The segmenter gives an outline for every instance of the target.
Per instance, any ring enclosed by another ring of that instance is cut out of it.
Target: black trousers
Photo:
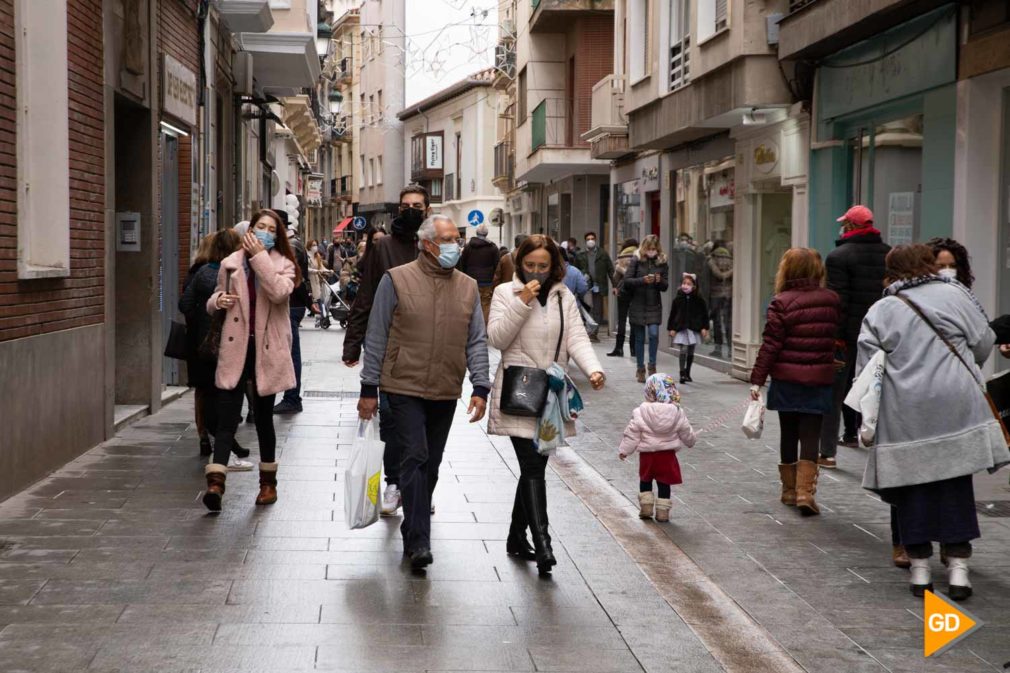
[[[548,456],[541,455],[537,450],[532,439],[516,437],[510,437],[520,467],[520,483],[524,480],[544,480],[546,468],[548,463]],[[520,498],[520,484],[517,484],[512,516],[512,527],[514,532],[524,534],[528,526],[528,520]],[[543,514],[545,522],[547,515],[545,511]]]
[[[397,440],[394,421],[389,406],[388,395],[380,391],[379,395],[380,427],[380,438],[385,444],[383,460],[383,468],[385,475],[385,480],[388,485],[399,485],[401,454]]]
[[[235,388],[231,390],[216,389],[217,413],[213,463],[227,465],[230,454],[234,447],[235,435],[241,415],[242,404],[247,382],[255,382],[255,341],[250,336],[243,373]],[[276,461],[276,436],[273,423],[273,409],[276,395],[258,396],[253,385],[252,409],[254,415],[261,462],[272,463]]]
[[[838,434],[840,421],[839,413],[844,424],[843,434],[845,439],[850,439],[856,437],[861,420],[859,414],[843,404],[845,398],[851,388],[853,381],[858,351],[856,342],[847,342],[845,352],[846,364],[842,371],[837,373],[833,384],[834,392],[834,408],[833,412],[824,416],[820,444],[820,455],[827,457],[833,457],[837,455]]]
[[[617,322],[616,343],[619,348],[623,348],[626,335],[626,326],[630,304],[630,298],[626,298],[619,292],[617,298]]]
[[[430,549],[430,514],[431,498],[438,479],[439,468],[457,404],[456,400],[437,401],[387,392],[390,416],[393,420],[392,432],[401,451],[399,484],[403,500],[403,519],[401,531],[405,551],[410,552],[422,549]]]

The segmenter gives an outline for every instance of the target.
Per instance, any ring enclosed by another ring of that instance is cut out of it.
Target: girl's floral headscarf
[[[673,378],[669,374],[658,373],[650,375],[645,384],[644,394],[646,401],[650,402],[671,403],[679,403],[681,398]]]

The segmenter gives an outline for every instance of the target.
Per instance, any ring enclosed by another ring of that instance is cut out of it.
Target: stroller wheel
[[[340,323],[339,323],[341,328],[346,329],[347,325],[347,321],[340,321]]]

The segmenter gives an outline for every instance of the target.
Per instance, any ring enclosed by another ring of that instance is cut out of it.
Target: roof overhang
[[[321,74],[319,58],[316,50],[315,37],[309,33],[240,33],[238,39],[242,50],[254,54],[254,76],[259,86],[266,91],[281,95],[294,94],[304,88],[314,87]]]
[[[232,33],[265,33],[275,24],[268,0],[219,0],[218,7],[222,19]]]
[[[589,159],[588,149],[582,151],[587,159],[581,161],[573,157],[573,151],[569,148],[543,148],[538,150],[531,159],[530,167],[522,174],[516,176],[516,182],[525,181],[531,183],[546,183],[572,175],[609,175],[610,167],[608,162]]]

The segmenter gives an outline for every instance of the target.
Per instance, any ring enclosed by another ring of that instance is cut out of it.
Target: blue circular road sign
[[[367,224],[366,219],[361,216],[355,216],[352,221],[352,227],[357,231],[362,231],[366,228]]]
[[[470,226],[476,227],[484,222],[484,216],[482,212],[475,209],[468,212],[467,219]]]

